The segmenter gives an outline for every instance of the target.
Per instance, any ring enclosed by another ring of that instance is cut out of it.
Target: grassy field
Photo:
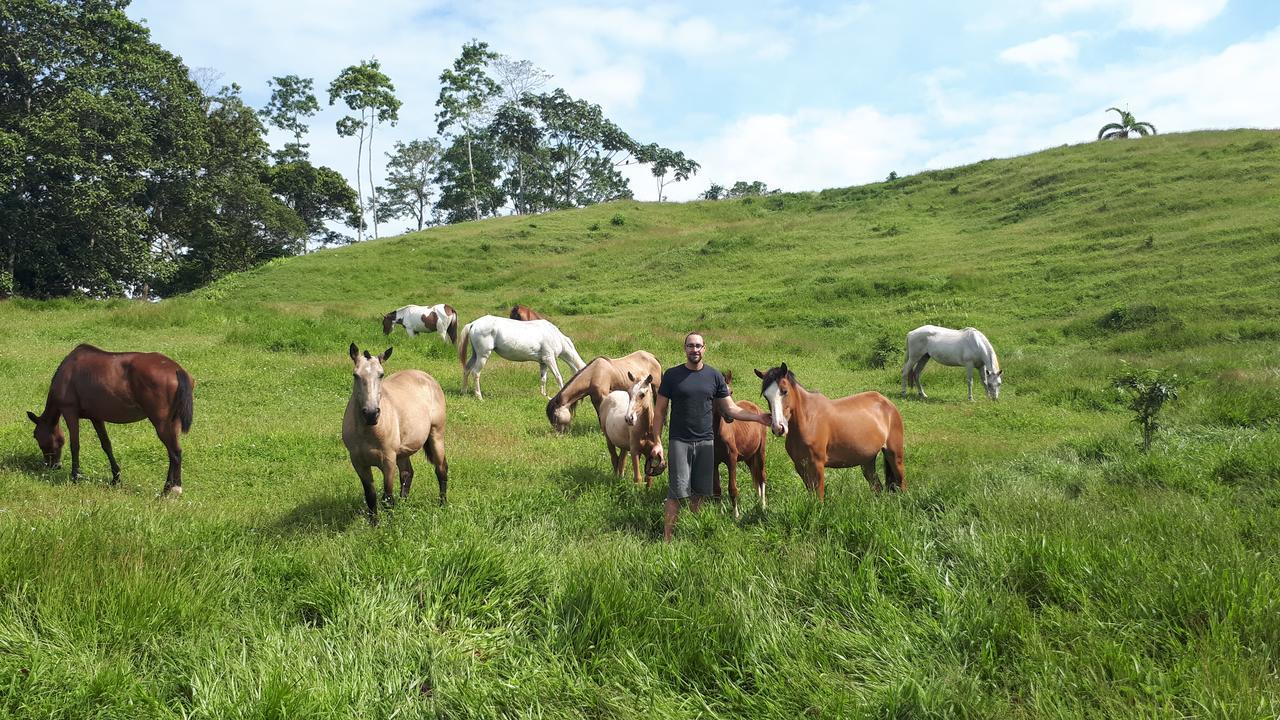
[[[80,718],[705,717],[1136,717],[1276,718],[1280,705],[1280,132],[1238,130],[1081,145],[847,189],[682,205],[622,202],[576,211],[464,224],[281,261],[163,303],[8,300],[0,309],[0,669],[0,717]],[[751,371],[786,361],[804,385],[834,397],[874,388],[897,401],[906,421],[906,494],[873,496],[857,469],[829,472],[824,505],[805,493],[779,439],[769,443],[769,512],[745,491],[740,523],[722,506],[682,518],[674,545],[660,543],[663,493],[611,477],[592,409],[584,406],[568,436],[550,433],[533,366],[492,359],[484,375],[485,402],[460,395],[457,355],[434,336],[381,335],[379,315],[404,303],[450,302],[466,320],[523,302],[551,316],[588,358],[646,349],[674,366],[685,330],[705,333],[710,364],[736,372],[736,397],[761,402]],[[163,501],[164,450],[146,423],[110,428],[125,482],[110,488],[108,464],[86,423],[81,484],[43,467],[24,411],[40,409],[55,365],[76,343],[166,352],[197,378],[195,424],[185,442],[185,495]],[[440,380],[447,395],[451,504],[442,508],[423,457],[413,496],[371,528],[340,437],[353,341],[374,351],[396,347],[387,369],[422,368]],[[1005,366],[1002,401],[966,401],[963,369],[928,367],[929,401],[897,398],[905,332],[924,323],[983,328]],[[1127,367],[1172,369],[1186,385],[1149,454],[1137,450],[1138,429],[1108,380]],[[885,337],[900,349],[874,368],[871,349]]]

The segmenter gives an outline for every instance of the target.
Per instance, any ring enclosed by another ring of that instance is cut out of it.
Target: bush
[[[886,334],[881,334],[874,343],[866,359],[867,366],[872,369],[882,369],[887,366],[891,358],[895,358],[904,351]]]
[[[1160,370],[1147,369],[1128,371],[1112,378],[1112,386],[1127,395],[1129,400],[1128,407],[1136,413],[1134,421],[1142,430],[1142,451],[1148,451],[1154,434],[1160,427],[1157,419],[1160,412],[1166,402],[1177,400],[1179,396],[1178,375]]]
[[[620,214],[616,214],[611,218],[610,223],[615,226],[621,226],[625,225],[625,218]]]
[[[14,284],[14,279],[12,274],[7,271],[0,271],[0,299],[8,298],[13,294]]]

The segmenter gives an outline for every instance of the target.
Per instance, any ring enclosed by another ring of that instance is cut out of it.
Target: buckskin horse
[[[980,368],[981,379],[988,395],[993,400],[998,400],[1002,381],[1002,372],[998,358],[991,343],[981,331],[971,327],[958,330],[931,325],[925,325],[910,331],[907,336],[907,357],[902,370],[902,396],[906,396],[911,385],[916,387],[921,398],[927,398],[919,377],[930,358],[948,366],[963,366],[967,369],[968,399],[973,400],[973,373],[975,365]]]
[[[71,480],[80,480],[79,447],[79,420],[84,419],[91,421],[110,464],[113,485],[120,483],[120,468],[114,456],[104,423],[129,423],[149,419],[158,437],[168,450],[169,466],[162,494],[180,495],[182,491],[180,435],[189,431],[193,420],[193,392],[195,381],[178,363],[160,353],[108,352],[87,344],[80,344],[63,359],[53,376],[44,411],[38,416],[28,410],[27,416],[35,425],[34,436],[42,452],[47,467],[59,468],[64,440],[59,424],[59,417],[66,419],[72,459]]]
[[[389,335],[396,325],[401,325],[412,339],[417,332],[438,332],[442,341],[446,340],[452,344],[457,345],[457,313],[451,306],[442,303],[431,306],[407,305],[383,315],[382,322],[384,335]]]
[[[821,394],[803,389],[785,363],[766,372],[754,370],[762,382],[762,394],[770,405],[774,434],[785,436],[785,446],[796,470],[810,491],[815,491],[821,501],[825,496],[825,468],[860,467],[872,490],[878,492],[882,490],[875,466],[877,454],[884,454],[886,480],[890,490],[905,490],[904,457],[904,435],[902,417],[895,405],[878,392],[871,391],[833,400]]]
[[[766,495],[766,462],[767,431],[764,425],[756,422],[738,422],[720,414],[713,403],[714,454],[716,469],[714,484],[714,495],[719,497],[721,493],[719,474],[719,465],[723,464],[727,466],[729,489],[735,520],[740,518],[737,479],[737,466],[740,461],[748,465],[759,499],[762,512],[767,508]],[[762,409],[750,401],[735,401],[740,408],[759,414]],[[724,376],[727,384],[732,385],[733,371],[725,371]]]
[[[555,395],[549,399],[546,408],[547,417],[555,432],[564,433],[569,429],[578,402],[584,397],[589,396],[598,414],[604,398],[613,390],[629,390],[633,383],[626,378],[629,372],[640,378],[652,374],[654,390],[659,389],[662,369],[656,357],[646,351],[640,350],[619,358],[597,357],[573,375]]]
[[[343,418],[342,437],[349,454],[351,463],[361,481],[371,524],[377,521],[377,499],[371,467],[379,467],[383,477],[383,501],[389,505],[395,502],[393,482],[398,473],[400,498],[409,496],[414,473],[410,457],[421,449],[433,465],[438,482],[441,505],[447,500],[448,467],[444,446],[445,416],[445,399],[438,382],[427,373],[417,370],[402,370],[384,379],[383,363],[392,355],[391,347],[376,357],[365,351],[362,355],[353,342],[349,348],[349,355],[354,365],[352,391]]]

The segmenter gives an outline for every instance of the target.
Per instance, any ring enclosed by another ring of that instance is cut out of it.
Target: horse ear
[[[34,415],[31,411],[27,411],[27,417],[34,423],[38,423],[38,417]]]
[[[732,370],[727,370],[724,374],[724,379],[725,377],[726,384],[732,384],[733,374]]]
[[[755,369],[753,368],[755,374],[758,378],[762,379],[766,376],[759,369]]]
[[[1002,370],[998,371],[997,370],[996,377],[1001,378],[1002,376]]]
[[[785,375],[788,371],[788,369],[787,365],[785,361],[781,363],[780,368],[781,372]]]
[[[380,357],[380,361],[386,361],[392,355],[393,347],[388,347]]]
[[[636,379],[632,372],[628,370],[627,375],[627,376],[630,382],[635,383]]]
[[[651,372],[646,378],[644,382],[645,385],[651,385],[653,381],[653,376]]]
[[[357,347],[355,343],[351,343],[349,350],[349,355],[352,361],[356,363],[358,356],[359,352]]]

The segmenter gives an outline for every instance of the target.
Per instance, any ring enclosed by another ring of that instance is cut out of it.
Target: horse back
[[[896,425],[901,423],[900,414],[895,405],[879,392],[869,391],[831,401],[821,412],[814,414],[823,426],[827,447],[828,463],[829,467],[848,467],[862,464],[875,456],[884,447]]]
[[[108,352],[89,345],[80,345],[69,354],[60,367],[54,383],[61,403],[75,410],[80,417],[116,423],[130,423],[146,418],[161,420],[174,415],[174,403],[179,401],[180,373],[186,376],[188,397],[196,381],[176,362],[161,353]]]

